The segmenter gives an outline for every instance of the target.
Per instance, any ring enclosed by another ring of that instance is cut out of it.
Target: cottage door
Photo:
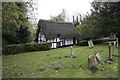
[[[77,39],[73,38],[73,44],[76,44],[76,40]]]

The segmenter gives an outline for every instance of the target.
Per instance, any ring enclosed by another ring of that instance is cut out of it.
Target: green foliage
[[[73,15],[73,23],[75,27],[78,25],[79,25],[79,20],[77,15],[75,20]]]
[[[2,27],[3,25],[2,29],[3,33],[2,31],[3,36],[2,36],[3,38],[2,43],[3,41],[3,45],[10,44],[15,44],[29,42],[30,31],[29,30],[29,23],[27,17],[27,8],[24,2],[3,2],[2,5],[3,9],[2,10]]]
[[[105,2],[94,2],[90,4],[92,5],[92,6],[91,13],[92,14],[87,14],[86,16],[81,18],[80,23],[77,27],[78,30],[81,36],[80,37],[81,40],[87,39],[91,39],[89,38],[93,39],[102,37],[106,37],[106,36],[108,37],[111,33],[115,33],[117,36],[118,37],[120,38],[120,21],[119,23],[120,17],[119,18],[120,13],[120,9],[119,4],[120,2],[115,3]]]
[[[116,39],[112,38],[114,39],[110,38],[112,39],[97,39],[93,40],[93,43],[96,44],[105,44],[107,42],[112,41],[116,41]]]
[[[27,43],[29,40],[29,36],[27,35],[30,35],[30,31],[28,31],[28,27],[25,27],[25,28],[21,26],[17,32],[16,39],[17,37],[17,43]]]
[[[80,46],[88,46],[88,41],[86,40],[81,40],[83,41],[79,41],[77,45]]]
[[[7,45],[3,47],[3,52],[1,52],[5,55],[9,55],[21,53],[35,51],[42,51],[49,50],[51,47],[51,43],[39,43],[41,44],[37,43],[27,43],[23,44],[17,44],[11,45]]]
[[[99,39],[95,39],[91,40],[94,42],[92,43],[96,45],[97,44],[104,44],[109,41],[115,41],[117,40],[113,38],[105,39],[101,39],[103,38]],[[78,42],[78,45],[81,46],[88,46],[88,40],[82,40]]]
[[[118,21],[120,18],[120,17],[117,17],[120,15],[120,11],[119,2],[115,3],[106,2],[96,3],[92,2],[94,3],[91,4],[93,8],[92,13],[94,15],[98,16],[99,19],[100,20],[95,23],[98,25],[99,25],[99,29],[101,29],[100,33],[98,33],[104,36],[107,36],[111,34],[112,33],[116,33],[117,36],[118,32],[119,34],[120,28],[118,27],[120,24]]]

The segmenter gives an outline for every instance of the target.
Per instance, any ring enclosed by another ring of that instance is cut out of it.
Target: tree
[[[78,29],[78,30],[80,34],[80,39],[91,39],[89,38],[93,39],[97,37],[96,33],[99,32],[97,28],[96,29],[94,25],[96,21],[92,19],[95,19],[96,17],[91,15],[90,13],[89,15],[85,15],[87,16],[81,21],[79,25],[78,24],[76,28]]]
[[[28,28],[30,23],[28,22],[27,11],[26,4],[23,2],[3,2],[2,5],[3,9],[2,10],[2,27],[3,25],[2,31],[3,29],[2,35],[3,39],[2,42],[3,40],[3,45],[6,44],[14,44],[26,42],[30,42],[28,40],[30,39],[26,39],[25,41],[20,39],[20,38],[17,37],[19,36],[25,33],[25,32],[21,33],[20,32],[18,36],[18,33],[22,25],[23,29],[28,29],[26,30],[26,34],[28,32],[29,34],[29,32]],[[23,39],[28,38],[29,35],[26,36],[25,34],[25,38],[21,38]],[[22,41],[19,41],[20,40]]]
[[[66,19],[66,13],[65,9],[62,9],[62,12],[56,16],[49,16],[52,18],[49,20],[58,21],[65,21]]]
[[[25,3],[27,7],[27,11],[28,21],[32,24],[30,25],[34,28],[37,28],[37,22],[38,24],[37,20],[37,16],[35,16],[39,14],[36,12],[38,9],[38,0],[28,0],[30,1]]]
[[[79,20],[78,16],[76,16],[76,20],[74,19],[74,15],[73,18],[73,23],[75,27],[78,25],[79,25]]]
[[[120,12],[120,4],[119,6],[120,2],[113,3],[109,2],[100,2],[98,3],[92,3],[93,10],[92,11],[93,14],[98,16],[99,18],[99,23],[97,20],[96,24],[97,22],[99,26],[100,25],[99,27],[101,31],[99,34],[103,36],[108,36],[112,33],[118,34],[117,35],[118,37],[120,33],[119,30],[120,32],[120,26],[119,28],[120,24],[119,22],[120,16],[119,18]]]
[[[120,38],[120,29],[119,25],[120,27],[120,22],[118,22],[120,19],[120,4],[119,6],[120,2],[113,3],[107,2],[94,2],[92,3],[91,4],[93,8],[91,10],[91,14],[87,14],[84,18],[80,20],[80,24],[77,27],[77,28],[79,31],[81,35],[81,38],[84,39],[95,38],[106,37],[106,36],[108,37],[111,33],[115,33],[117,36],[118,37]]]
[[[29,41],[29,36],[27,35],[30,35],[30,31],[28,31],[28,27],[23,27],[21,26],[17,32],[16,39],[17,37],[17,42],[20,43],[26,43],[26,41]]]

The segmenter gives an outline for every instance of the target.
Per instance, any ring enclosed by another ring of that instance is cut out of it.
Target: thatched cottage
[[[65,46],[73,45],[77,44],[77,38],[79,37],[79,33],[77,31],[75,27],[72,23],[68,22],[55,21],[45,20],[39,20],[38,25],[37,33],[36,37],[36,41],[39,43],[44,42],[52,42],[52,48],[55,48]]]

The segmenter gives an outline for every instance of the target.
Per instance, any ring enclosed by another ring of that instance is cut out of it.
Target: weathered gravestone
[[[91,49],[94,45],[93,43],[92,40],[89,40],[88,43],[88,45]]]
[[[94,56],[96,56],[96,60],[100,63],[102,64],[102,59],[100,54],[98,53]]]
[[[98,70],[97,66],[95,65],[97,65],[96,56],[94,55],[89,55],[88,59],[88,63],[90,70],[94,73]]]
[[[70,46],[70,58],[76,58],[75,53],[75,51],[74,51],[72,46]]]

